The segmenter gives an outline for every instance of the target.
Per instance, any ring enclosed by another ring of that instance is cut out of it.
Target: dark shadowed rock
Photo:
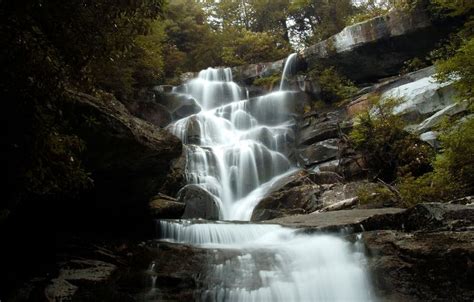
[[[177,120],[191,115],[200,112],[201,108],[194,98],[188,95],[179,93],[155,91],[157,101],[169,111],[173,120]]]
[[[182,218],[201,218],[211,220],[215,220],[219,219],[219,207],[214,196],[210,193],[204,189],[197,185],[187,185],[178,192],[178,202],[185,204],[184,214],[183,212]]]
[[[320,171],[316,172],[310,172],[309,176],[312,181],[317,184],[331,184],[340,183],[343,181],[343,177],[338,174],[334,172],[326,171]]]
[[[166,107],[153,101],[139,101],[131,104],[127,106],[127,109],[134,115],[144,120],[149,122],[154,125],[160,127],[164,127],[171,123],[172,119],[171,114]]]
[[[178,218],[182,217],[185,208],[185,204],[181,202],[177,202],[175,198],[170,197],[163,194],[158,194],[151,199],[149,203],[149,207],[151,214],[152,218],[162,218],[169,219]]]
[[[161,192],[168,195],[173,197],[177,196],[178,191],[186,185],[185,171],[186,167],[186,148],[190,148],[183,144],[183,151],[180,156],[172,161],[170,166],[170,170],[167,176],[159,190]]]
[[[47,301],[72,301],[76,296],[76,294],[84,288],[105,287],[113,282],[113,274],[117,271],[117,267],[113,264],[97,260],[84,259],[80,260],[72,260],[62,265],[57,278],[51,280],[50,284],[44,289],[44,296]]]
[[[474,231],[458,232],[445,231],[437,232],[406,233],[399,231],[387,230],[385,231],[373,231],[363,233],[362,238],[369,256],[368,269],[372,276],[373,286],[377,294],[384,301],[472,301],[474,297],[474,290],[472,283],[474,272],[472,261],[474,257]]]
[[[318,206],[318,197],[321,191],[321,187],[312,181],[307,171],[301,170],[281,179],[274,184],[267,194],[258,204],[255,208],[252,214],[251,221],[257,221],[266,220],[278,217],[306,213],[314,211]]]
[[[344,117],[344,111],[332,111],[325,113],[317,114],[317,113],[306,116],[303,116],[303,120],[298,124],[298,132],[297,141],[298,145],[308,145],[328,139],[333,138],[338,138],[340,130],[340,124]]]
[[[106,224],[108,219],[117,219],[123,226],[125,222],[135,224],[135,219],[142,221],[148,211],[147,204],[149,200],[158,190],[169,171],[170,162],[181,154],[182,144],[179,139],[166,130],[158,128],[147,122],[131,115],[127,109],[111,95],[107,95],[99,99],[83,93],[70,92],[72,101],[65,105],[65,115],[79,117],[73,120],[79,135],[87,144],[84,164],[94,180],[94,187],[90,197],[78,204],[76,209],[71,209],[72,205],[68,203],[68,211],[72,211],[83,220],[89,217],[100,217],[100,222]]]
[[[337,158],[339,154],[339,146],[338,148],[339,139],[333,138],[318,142],[311,145],[298,150],[297,153],[298,162],[306,167],[309,167],[323,162],[330,161]]]

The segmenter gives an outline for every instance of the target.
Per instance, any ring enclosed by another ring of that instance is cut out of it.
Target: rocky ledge
[[[79,135],[86,143],[85,159],[84,164],[94,180],[93,189],[79,206],[79,211],[83,217],[99,216],[102,220],[119,219],[132,223],[143,220],[147,212],[147,203],[150,197],[157,193],[170,169],[170,162],[181,154],[182,146],[180,140],[168,132],[134,116],[118,101],[111,95],[104,95],[100,98],[77,92],[70,92],[72,102],[65,104],[65,116],[71,111],[71,116],[81,117],[73,121],[79,130]]]

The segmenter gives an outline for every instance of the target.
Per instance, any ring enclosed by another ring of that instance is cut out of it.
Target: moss
[[[281,75],[280,74],[276,74],[274,75],[269,76],[265,77],[261,77],[254,80],[253,83],[254,86],[262,87],[268,90],[272,90],[275,86],[279,84],[281,79]]]

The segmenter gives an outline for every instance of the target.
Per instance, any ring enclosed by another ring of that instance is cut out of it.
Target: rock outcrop
[[[407,11],[392,10],[387,14],[346,27],[340,32],[323,41],[308,47],[299,54],[295,71],[302,70],[316,66],[337,66],[337,69],[354,81],[359,82],[369,82],[373,80],[398,74],[405,61],[417,57],[423,57],[435,47],[437,43],[452,31],[454,21],[449,19],[443,20],[433,20],[429,15],[428,11],[422,7]],[[283,70],[284,59],[278,61],[237,67],[233,68],[235,79],[240,82],[249,84],[256,78],[279,74]],[[307,82],[305,91],[314,92],[313,84]],[[305,83],[305,79],[299,79],[298,83]]]
[[[165,195],[160,193],[152,198],[149,203],[149,207],[151,214],[152,218],[163,219],[170,219],[181,218],[184,212],[185,208],[185,203],[179,202],[174,198]]]
[[[184,212],[182,217],[187,219],[192,218],[199,218],[211,220],[215,220],[219,219],[219,207],[215,197],[210,193],[201,187],[200,186],[191,184],[192,185],[187,185],[178,192],[178,202],[185,204]]]
[[[281,179],[274,184],[267,194],[258,204],[255,208],[252,214],[251,221],[257,221],[266,220],[278,217],[312,212],[317,209],[318,203],[318,196],[321,191],[321,187],[313,182],[310,178],[309,173],[305,171],[298,171]]]
[[[87,143],[86,159],[84,163],[87,169],[92,172],[91,177],[94,181],[94,187],[91,193],[79,204],[74,215],[85,217],[95,217],[102,220],[104,224],[111,220],[119,220],[124,219],[128,223],[134,223],[134,219],[142,221],[148,211],[147,204],[150,197],[157,193],[169,171],[171,161],[181,154],[182,146],[181,141],[167,131],[131,115],[127,109],[110,95],[106,95],[100,99],[86,94],[71,92],[72,102],[65,105],[65,116],[70,109],[72,115],[81,118],[75,121],[80,137]]]

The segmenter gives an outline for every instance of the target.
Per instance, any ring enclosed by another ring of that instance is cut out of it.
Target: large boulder
[[[177,201],[181,203],[185,204],[184,212],[182,218],[188,219],[191,218],[200,218],[210,220],[215,220],[219,219],[219,207],[218,203],[213,195],[206,190],[201,187],[197,185],[192,184],[186,186],[179,191]]]
[[[313,182],[308,172],[303,170],[301,170],[279,179],[279,181],[275,182],[264,198],[260,201],[253,211],[251,219],[253,221],[260,221],[290,215],[308,213],[317,209],[319,204],[318,197],[321,191],[321,187]]]
[[[306,167],[310,167],[315,165],[321,163],[333,160],[337,158],[339,154],[339,149],[338,144],[340,140],[335,138],[331,138],[333,139],[329,139],[315,143],[311,145],[298,150],[297,151],[297,156],[298,162],[302,165]]]
[[[149,122],[154,125],[160,127],[164,127],[168,125],[172,121],[172,117],[170,113],[167,108],[162,105],[151,100],[149,101],[140,101],[134,102],[128,105],[127,108],[132,114],[144,120]]]
[[[432,114],[454,103],[456,92],[451,82],[443,83],[438,83],[433,76],[429,76],[394,88],[387,91],[382,94],[382,98],[399,98],[403,101],[399,105],[394,108],[394,114],[402,115],[408,122],[415,123]]]
[[[149,203],[149,207],[151,214],[152,218],[165,219],[174,219],[181,218],[184,212],[185,207],[185,203],[179,202],[176,199],[166,195],[160,193],[151,199]]]
[[[185,117],[192,115],[201,111],[201,107],[194,98],[186,94],[170,92],[165,92],[156,88],[155,93],[157,102],[166,108],[169,112],[173,120],[178,120]]]
[[[387,230],[385,231],[373,231],[363,233],[362,240],[367,249],[369,258],[367,268],[372,276],[373,286],[377,295],[384,301],[472,301],[474,297],[474,291],[472,284],[474,273],[472,266],[472,260],[474,256],[474,231],[456,232],[449,231],[408,233],[399,231]]]
[[[80,136],[86,143],[87,147],[84,164],[87,170],[91,172],[91,177],[94,181],[94,188],[80,203],[67,205],[69,211],[82,220],[88,220],[90,227],[94,226],[88,218],[94,217],[102,224],[111,226],[110,218],[124,227],[129,223],[133,224],[137,221],[142,221],[148,212],[147,202],[158,190],[169,172],[170,162],[181,154],[182,144],[179,139],[171,134],[166,130],[158,128],[147,122],[131,115],[127,109],[111,95],[106,95],[100,99],[86,94],[70,91],[72,102],[65,104],[64,112],[65,116],[77,117],[72,120]],[[73,222],[71,214],[66,216]]]
[[[304,115],[302,121],[298,123],[298,132],[297,141],[298,145],[308,145],[328,139],[333,138],[337,138],[341,129],[340,125],[342,122],[344,115],[344,111],[330,111],[332,112],[320,113],[313,113],[309,115]]]
[[[170,165],[170,170],[165,179],[159,190],[159,192],[166,194],[173,197],[177,196],[178,191],[187,184],[186,177],[186,164],[187,159],[186,156],[187,148],[191,148],[189,146],[183,145],[183,150],[180,156],[172,161]]]

